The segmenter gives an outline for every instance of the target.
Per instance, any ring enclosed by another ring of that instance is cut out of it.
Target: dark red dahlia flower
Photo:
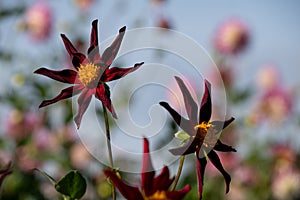
[[[87,52],[87,57],[83,54],[77,51],[76,49],[65,35],[61,34],[62,39],[66,49],[69,54],[75,70],[67,69],[59,71],[50,70],[45,68],[41,68],[35,71],[34,73],[40,74],[61,82],[66,83],[73,84],[73,85],[61,91],[59,95],[52,99],[43,101],[39,107],[43,107],[54,103],[63,99],[69,98],[80,93],[81,93],[78,99],[78,107],[79,105],[78,113],[75,118],[76,125],[79,128],[82,117],[86,110],[90,102],[93,95],[102,102],[107,109],[112,113],[113,117],[117,117],[110,99],[110,91],[106,82],[116,80],[139,68],[143,63],[143,62],[135,64],[132,68],[120,68],[116,67],[110,68],[110,67],[118,52],[123,38],[124,36],[126,27],[121,28],[118,35],[111,45],[103,52],[102,56],[100,56],[98,42],[98,31],[97,26],[98,20],[94,20],[92,23],[92,28],[91,32],[90,45]]]
[[[197,105],[183,81],[178,77],[175,78],[181,90],[183,96],[188,119],[184,118],[178,113],[166,102],[160,102],[160,105],[164,107],[170,114],[174,120],[188,136],[187,142],[181,147],[169,150],[173,155],[185,155],[195,153],[196,157],[196,165],[198,181],[198,187],[199,199],[202,195],[203,179],[205,169],[207,162],[207,156],[216,168],[221,172],[225,179],[226,185],[226,194],[229,190],[229,186],[231,179],[230,175],[225,171],[216,152],[213,150],[227,152],[231,151],[235,152],[236,150],[230,146],[224,144],[218,139],[221,131],[229,125],[235,118],[231,118],[223,122],[221,121],[210,121],[212,110],[211,96],[210,94],[211,84],[205,79],[205,89],[199,110]]]
[[[105,170],[104,172],[110,179],[124,197],[129,200],[180,200],[184,198],[184,197],[191,189],[189,185],[187,185],[182,189],[178,191],[167,191],[175,178],[169,179],[169,168],[165,165],[161,173],[155,178],[155,172],[153,168],[149,152],[149,144],[148,140],[144,137],[144,147],[142,168],[141,177],[141,186],[140,188],[136,186],[131,186],[127,184],[113,171],[109,170]]]

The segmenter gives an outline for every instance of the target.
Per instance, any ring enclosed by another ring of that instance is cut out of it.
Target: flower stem
[[[180,159],[180,163],[178,169],[177,174],[175,178],[174,183],[171,190],[175,190],[176,187],[180,177],[182,170],[185,158],[185,157],[183,154]]]
[[[113,160],[111,144],[110,132],[108,116],[106,107],[105,107],[103,103],[102,105],[103,109],[103,114],[105,122],[106,132],[107,142],[108,154],[110,166],[111,170],[113,170]],[[116,193],[114,185],[112,183],[112,196],[113,200],[116,200]]]

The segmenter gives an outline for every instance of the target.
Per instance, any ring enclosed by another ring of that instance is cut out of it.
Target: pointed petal
[[[44,68],[38,68],[34,73],[46,76],[53,79],[61,82],[68,83],[72,84],[75,83],[77,75],[77,72],[73,70],[67,69],[59,71],[56,71]]]
[[[222,131],[224,129],[233,122],[235,118],[231,117],[230,119],[223,122],[224,121],[215,121],[211,122],[211,123],[217,131],[218,132]]]
[[[215,150],[223,152],[237,152],[236,149],[235,149],[231,146],[227,145],[223,143],[222,143],[219,139],[214,147],[214,151]]]
[[[164,166],[161,172],[158,176],[154,178],[153,185],[153,191],[164,191],[168,190],[168,189],[172,183],[174,179],[175,178],[169,179],[170,172],[169,174],[169,168],[166,166]]]
[[[80,85],[75,85],[77,86],[72,86],[62,90],[60,94],[54,98],[50,100],[46,100],[41,103],[39,107],[40,108],[57,102],[61,100],[69,98],[76,95],[82,90],[84,86]]]
[[[102,56],[102,59],[103,61],[106,65],[108,67],[111,65],[116,56],[118,52],[123,38],[125,33],[126,28],[125,26],[119,30],[119,34],[118,35],[111,45],[105,50]]]
[[[141,181],[141,185],[142,189],[145,193],[146,196],[150,196],[153,192],[152,188],[153,186],[153,180],[155,173],[151,160],[149,150],[149,141],[145,138],[142,140],[144,141],[143,160],[142,164]]]
[[[198,196],[200,200],[202,199],[202,195],[204,182],[204,174],[207,162],[206,158],[205,157],[203,158],[199,158],[197,154],[195,156],[197,157],[195,158],[196,166],[197,179],[198,185]]]
[[[110,170],[104,170],[105,175],[110,179],[115,186],[126,199],[130,199],[143,200],[143,197],[138,188],[136,187],[131,186],[124,183],[116,174],[116,173]]]
[[[61,34],[62,39],[66,49],[72,61],[73,66],[78,70],[78,66],[79,67],[81,63],[83,63],[86,59],[85,55],[84,55],[81,53],[77,51],[77,50],[70,41],[64,34]]]
[[[180,200],[184,199],[184,197],[191,189],[190,185],[186,185],[185,187],[180,190],[176,191],[171,191],[167,192],[166,197],[167,195],[168,199],[176,200]]]
[[[109,87],[105,84],[99,84],[97,88],[96,89],[95,97],[101,101],[104,105],[111,113],[114,118],[117,118],[117,116],[115,112],[114,108],[111,102],[110,96],[110,92]]]
[[[201,124],[203,122],[208,122],[210,120],[212,111],[211,95],[210,94],[211,89],[211,85],[206,79],[205,81],[205,88],[203,97],[201,103],[199,115],[199,124]]]
[[[230,175],[225,171],[219,158],[216,152],[212,150],[208,155],[208,156],[212,163],[222,174],[225,180],[226,184],[226,193],[228,193],[229,192],[231,179]]]
[[[81,122],[82,117],[86,110],[87,109],[92,97],[93,91],[94,90],[86,89],[81,93],[81,94],[78,99],[78,109],[76,117],[75,116],[74,120],[77,126],[77,129],[79,129]]]
[[[197,119],[198,107],[191,94],[186,86],[183,81],[179,77],[175,77],[176,80],[179,86],[181,91],[184,98],[184,100],[186,111],[190,120],[191,120],[196,124],[198,120]]]
[[[198,140],[191,138],[193,139],[191,139],[183,146],[176,148],[168,150],[174,155],[185,155],[193,153],[196,151],[196,147],[198,142]]]
[[[62,39],[66,49],[70,56],[70,57],[77,53],[78,52],[77,50],[66,36],[65,34],[61,34]]]
[[[96,54],[97,56],[97,60],[100,60],[99,48],[98,43],[98,21],[97,19],[92,22],[92,26],[90,40],[90,47],[88,49],[88,56],[90,60],[94,61]]]
[[[160,102],[159,104],[163,107],[169,112],[173,119],[176,123],[179,126],[187,133],[192,136],[193,134],[194,136],[194,128],[190,121],[189,121],[180,115],[166,102]]]
[[[107,82],[119,79],[119,78],[123,77],[132,72],[136,70],[142,65],[145,63],[143,62],[142,62],[134,65],[134,67],[128,68],[121,68],[115,67],[107,69],[105,71],[101,78],[101,79],[103,82]]]

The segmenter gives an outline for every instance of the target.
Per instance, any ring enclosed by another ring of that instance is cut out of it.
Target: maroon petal
[[[201,124],[203,122],[207,122],[209,121],[211,117],[212,107],[210,91],[211,91],[211,85],[206,79],[205,81],[205,88],[203,97],[201,103],[199,115],[199,124]]]
[[[202,199],[202,195],[204,182],[204,174],[207,162],[206,158],[205,157],[203,158],[199,158],[197,154],[196,155],[196,160],[195,158],[196,166],[197,179],[198,185],[198,196],[200,200]]]
[[[229,191],[231,179],[230,175],[225,171],[219,158],[216,152],[212,150],[208,155],[208,156],[212,163],[222,174],[225,180],[226,184],[226,193],[230,192]]]
[[[223,143],[222,143],[219,139],[214,147],[214,151],[215,150],[223,152],[236,152],[236,148],[235,150],[232,146],[227,145]]]
[[[74,120],[77,126],[77,129],[79,129],[81,122],[82,117],[88,107],[91,100],[93,94],[93,90],[87,89],[85,89],[81,94],[78,99],[78,109],[76,117],[75,116]]]
[[[73,70],[68,69],[59,71],[50,70],[45,68],[39,68],[39,69],[34,72],[34,73],[46,76],[53,79],[61,82],[68,83],[72,84],[75,83],[77,75],[77,72]]]
[[[116,174],[116,173],[110,170],[104,170],[105,175],[109,178],[116,187],[125,198],[131,200],[135,199],[138,200],[143,200],[143,197],[141,193],[137,187],[130,186],[124,183]]]
[[[185,186],[185,187],[178,191],[171,191],[167,192],[167,195],[168,199],[176,200],[180,200],[184,199],[184,197],[191,189],[192,188],[188,185]]]
[[[12,173],[12,163],[10,163],[12,162],[8,163],[6,167],[5,168],[5,169],[0,170],[0,186],[1,186],[4,180],[8,175]]]
[[[60,94],[54,98],[50,100],[46,100],[41,103],[39,107],[40,108],[57,102],[61,100],[66,99],[78,94],[83,88],[85,86],[79,85],[75,85],[77,86],[72,86],[67,88],[63,90],[62,90]]]
[[[89,62],[89,60],[87,60],[85,55],[81,53],[77,52],[79,53],[75,53],[71,59],[72,59],[72,63],[74,67],[78,70],[78,69],[80,66],[80,64],[85,64]]]
[[[186,132],[190,135],[194,135],[194,128],[188,120],[180,115],[166,102],[160,102],[159,104],[163,107],[169,112],[173,119],[176,123],[179,126]]]
[[[99,84],[97,88],[96,89],[95,97],[101,101],[104,105],[111,113],[114,118],[117,118],[117,116],[114,109],[112,104],[111,101],[110,96],[110,92],[109,87],[105,84]]]
[[[70,41],[65,35],[66,34],[61,34],[62,39],[66,49],[68,52],[70,56],[71,57],[78,52],[77,50]]]
[[[179,86],[181,91],[184,98],[184,101],[186,109],[189,119],[193,121],[196,124],[198,120],[197,119],[198,107],[191,94],[186,86],[183,81],[179,77],[175,77],[176,80]]]
[[[97,60],[100,60],[99,50],[98,41],[98,30],[97,23],[98,25],[98,20],[94,20],[92,23],[92,26],[90,40],[90,47],[88,49],[88,55],[90,60],[94,61],[95,56],[97,55]]]
[[[168,189],[172,183],[174,179],[175,178],[169,179],[170,172],[169,174],[169,168],[166,166],[165,165],[161,172],[158,176],[154,178],[153,185],[153,191],[161,191],[168,190]]]
[[[64,34],[61,34],[62,39],[64,43],[66,49],[71,58],[73,66],[78,70],[78,66],[79,67],[81,63],[83,63],[86,59],[85,55],[82,55],[84,54],[78,52],[77,50],[70,41]]]
[[[101,78],[101,79],[103,82],[107,82],[119,79],[119,78],[123,77],[132,72],[136,70],[142,65],[145,63],[143,62],[142,62],[134,65],[134,67],[128,68],[121,68],[115,67],[107,69],[105,71]]]
[[[218,132],[222,131],[224,129],[233,122],[235,118],[231,117],[230,119],[223,122],[224,121],[215,121],[211,122],[211,123],[217,131]]]
[[[142,166],[141,179],[141,183],[142,189],[145,193],[146,196],[151,196],[154,191],[152,190],[153,184],[153,180],[155,173],[152,164],[149,151],[149,141],[145,138],[142,140],[144,141],[143,159]]]
[[[199,140],[192,138],[185,144],[186,145],[176,148],[168,150],[174,155],[185,155],[193,153],[196,151],[197,145],[199,142]]]
[[[104,52],[102,56],[102,59],[103,61],[106,65],[108,67],[111,65],[116,56],[118,52],[123,38],[125,33],[126,28],[125,26],[119,30],[119,34],[114,41]]]

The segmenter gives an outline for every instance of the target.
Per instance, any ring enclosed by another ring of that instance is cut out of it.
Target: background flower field
[[[115,35],[120,28],[126,25],[128,30],[147,27],[156,27],[175,30],[193,39],[205,49],[217,66],[223,82],[219,83],[214,73],[201,74],[213,83],[216,88],[225,89],[227,98],[226,111],[228,116],[235,116],[235,121],[222,133],[221,140],[237,148],[237,153],[219,153],[223,166],[232,178],[230,192],[225,195],[225,185],[222,175],[209,162],[205,175],[203,199],[221,199],[244,200],[253,199],[272,200],[281,200],[300,199],[300,138],[299,134],[300,122],[299,86],[300,62],[300,33],[299,14],[300,2],[291,0],[286,2],[280,1],[251,2],[232,1],[228,2],[214,1],[195,1],[185,2],[162,0],[133,1],[119,0],[110,1],[100,0],[69,0],[65,1],[51,0],[5,0],[0,2],[0,82],[0,169],[4,169],[11,161],[12,165],[12,173],[6,176],[1,186],[0,195],[2,199],[57,199],[61,198],[48,180],[32,168],[41,168],[57,180],[72,169],[76,169],[82,173],[87,181],[87,190],[82,199],[109,199],[111,195],[110,186],[102,170],[106,167],[91,155],[81,142],[73,118],[72,100],[65,100],[43,109],[37,109],[41,101],[54,97],[65,85],[32,74],[38,67],[45,67],[55,69],[69,68],[71,64],[60,37],[60,33],[64,33],[70,37],[77,49],[84,52],[88,46],[91,22],[95,19],[99,19],[99,42]],[[119,94],[117,100],[112,99],[116,108],[132,110],[133,119],[138,119],[152,107],[143,97],[143,93],[140,89],[129,104],[121,99],[128,99],[126,92]],[[193,188],[184,199],[197,199],[197,185],[193,156],[187,158],[179,184],[180,189],[188,183]],[[151,149],[159,148],[172,138],[178,128],[166,114],[167,121],[163,133],[151,141]],[[138,62],[153,60],[168,63],[169,56],[160,51],[154,51],[149,55],[146,51],[140,53]],[[130,164],[140,167],[141,159],[130,160],[116,153],[115,158],[120,167]],[[185,80],[196,90],[198,100],[202,95],[202,80],[196,80],[186,75]],[[118,144],[122,142],[122,133],[111,116],[112,128],[112,141]],[[139,182],[139,172],[134,175],[122,173],[122,177],[129,182]],[[167,101],[174,105],[178,104],[169,93],[159,90]],[[142,140],[137,139],[133,144],[137,151],[142,152]],[[173,177],[177,171],[178,160],[169,167]],[[170,80],[169,90],[179,93],[174,80]],[[184,74],[186,66],[182,65],[177,69]],[[145,88],[148,93],[155,92],[155,88]],[[136,83],[131,82],[126,86],[128,90]],[[123,57],[119,63],[129,65]],[[213,103],[219,101],[212,96]],[[215,111],[214,116],[219,116]]]

